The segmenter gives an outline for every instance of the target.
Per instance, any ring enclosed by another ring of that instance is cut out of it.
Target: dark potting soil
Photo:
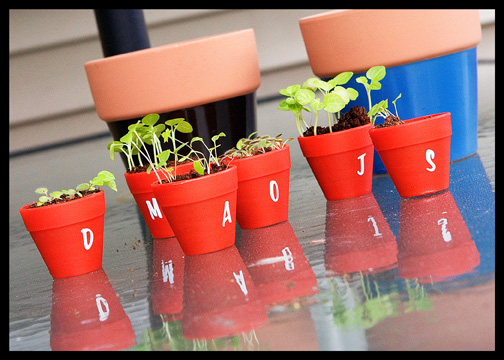
[[[76,200],[81,198],[81,197],[77,195],[72,196],[65,194],[63,194],[60,198],[56,198],[49,202],[44,203],[38,207],[37,204],[38,201],[32,204],[27,208],[35,208],[40,207],[49,206],[53,204],[61,203]],[[90,190],[92,191],[86,190],[78,191],[82,196],[83,197],[96,193],[100,191],[99,189],[95,190]]]
[[[203,176],[198,173],[193,169],[192,169],[188,172],[189,173],[176,175],[175,179],[170,182],[186,180],[208,175],[207,170],[206,168]],[[221,171],[225,170],[229,167],[225,164],[222,164],[218,165],[214,163],[211,164],[210,174],[212,174]],[[161,183],[168,183],[168,181],[164,179]]]
[[[364,107],[354,106],[347,112],[341,116],[337,123],[331,127],[332,132],[342,131],[345,130],[360,126],[365,125],[370,123],[370,119]],[[323,134],[330,133],[329,127],[325,127],[317,126],[317,135],[321,135]],[[314,136],[313,126],[306,130],[303,134],[303,136]]]
[[[385,120],[383,124],[379,124],[375,125],[375,128],[381,128],[399,125],[405,123],[399,117],[391,115],[389,115]]]
[[[142,165],[134,166],[132,169],[128,169],[127,172],[129,174],[139,173],[146,172],[148,167],[149,167],[149,164],[144,164],[146,165]],[[196,157],[193,157],[181,162],[179,160],[178,165],[181,165],[190,162],[196,161],[197,159]],[[171,160],[167,162],[167,164],[166,168],[173,167],[176,163],[172,160]]]

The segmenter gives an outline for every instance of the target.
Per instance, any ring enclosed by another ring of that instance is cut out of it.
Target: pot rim
[[[439,114],[426,115],[412,119],[404,120],[405,124],[395,126],[379,128],[372,128],[369,132],[376,150],[380,151],[398,148],[422,143],[451,136],[452,135],[451,122],[451,112],[437,113]]]
[[[100,190],[99,192],[66,202],[59,203],[41,207],[27,208],[33,204],[33,202],[20,208],[20,212],[26,227],[28,231],[40,231],[69,225],[81,222],[104,215],[106,211],[105,203],[104,190]],[[46,216],[50,218],[50,221],[45,221]]]
[[[277,173],[291,169],[290,152],[289,145],[285,144],[283,148],[252,156],[236,159],[232,159],[228,164],[236,166],[238,171],[238,181],[244,181]]]
[[[90,88],[99,117],[106,122],[138,118],[150,113],[164,113],[205,104],[252,93],[260,86],[260,75],[254,29],[242,30],[218,34],[113,56],[88,62],[84,65]],[[204,52],[208,56],[200,56]]]
[[[477,46],[482,36],[478,10],[465,10],[455,9],[447,10],[377,9],[367,10],[361,9],[357,10],[336,10],[299,19],[299,24],[313,73],[321,78],[331,77],[343,71],[364,72],[372,66],[381,65],[388,67],[397,66],[450,54]],[[392,43],[395,51],[374,51],[373,56],[369,56],[370,49],[388,49]],[[346,49],[352,49],[351,53]]]
[[[371,123],[340,131],[313,136],[304,137],[300,136],[297,138],[304,156],[307,158],[324,156],[353,150],[366,147],[373,144],[368,132],[371,128]]]
[[[190,179],[173,182],[165,183],[154,182],[151,186],[160,206],[172,207],[204,200],[221,196],[238,190],[237,171],[237,166],[230,165],[227,169],[212,174]],[[214,183],[217,190],[211,193],[208,191]],[[161,197],[161,192],[164,192]]]

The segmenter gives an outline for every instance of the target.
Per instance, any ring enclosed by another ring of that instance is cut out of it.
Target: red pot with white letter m
[[[236,167],[230,166],[228,169],[211,174],[191,179],[160,184],[159,182],[152,184],[152,190],[177,239],[186,255],[197,255],[217,251],[234,245],[235,239],[235,229],[237,194],[238,183]]]
[[[369,133],[376,149],[401,197],[409,197],[423,195],[437,192],[449,188],[450,156],[450,148],[452,131],[451,126],[451,116],[449,112],[424,116],[404,121],[404,124],[388,127],[370,129]]]

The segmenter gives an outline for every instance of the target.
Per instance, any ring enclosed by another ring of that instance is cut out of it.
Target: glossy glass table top
[[[296,142],[292,142],[292,158],[289,218],[287,222],[256,230],[237,230],[236,246],[217,252],[198,256],[184,256],[175,238],[152,239],[122,178],[118,180],[119,193],[106,192],[107,210],[105,221],[103,269],[85,275],[53,281],[19,215],[19,207],[35,200],[33,190],[40,185],[63,188],[105,168],[119,175],[125,170],[120,162],[110,163],[106,149],[109,138],[98,139],[10,159],[10,193],[20,197],[10,199],[9,246],[9,345],[11,350],[108,349],[149,350],[490,350],[495,348],[495,182],[494,146],[495,128],[494,103],[483,103],[479,120],[479,149],[477,154],[451,164],[449,189],[430,196],[401,199],[387,174],[374,176],[372,193],[353,199],[329,202],[325,200]],[[259,109],[272,118],[278,116],[275,102],[258,104]]]

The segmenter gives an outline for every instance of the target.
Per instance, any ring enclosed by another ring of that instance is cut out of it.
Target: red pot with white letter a
[[[25,206],[20,209],[21,216],[53,278],[62,278],[84,274],[102,268],[102,262],[105,203],[104,192],[100,191],[97,193],[85,196],[79,199],[40,207],[30,208],[31,204]]]
[[[234,245],[235,239],[235,229],[237,194],[237,168],[231,165],[228,169],[211,174],[191,179],[160,184],[159,182],[152,184],[152,189],[159,205],[171,226],[173,231],[183,250],[186,255],[198,255],[217,251]]]
[[[451,116],[450,112],[446,112],[405,120],[404,124],[388,127],[370,129],[369,133],[376,149],[401,197],[410,197],[439,192],[449,187],[450,158],[450,147],[452,131],[451,126]]]
[[[372,186],[372,170],[374,153],[369,131],[372,125],[368,124],[345,130],[321,135],[302,137],[297,137],[300,147],[310,166],[327,200],[337,200],[356,197],[371,192]]]

